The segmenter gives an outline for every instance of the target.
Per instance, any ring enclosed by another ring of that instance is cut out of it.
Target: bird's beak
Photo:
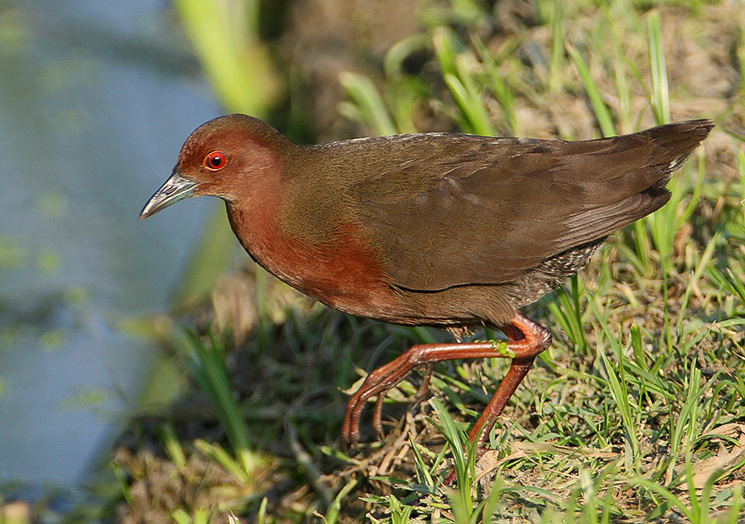
[[[192,196],[199,183],[185,179],[174,169],[171,176],[155,193],[149,200],[141,211],[139,218],[142,220],[171,205],[181,200]]]

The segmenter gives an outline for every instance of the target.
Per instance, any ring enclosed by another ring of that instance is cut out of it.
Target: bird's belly
[[[319,277],[315,274],[310,278],[300,281],[295,287],[305,294],[320,301],[329,306],[349,314],[385,320],[396,317],[397,305],[394,299],[392,290],[385,285],[360,275],[353,279],[354,274],[346,273],[330,273]]]
[[[394,288],[390,286],[375,252],[350,230],[346,227],[344,231],[337,231],[332,240],[320,245],[313,245],[275,234],[271,243],[258,241],[252,245],[244,245],[249,254],[262,266],[281,280],[307,295],[343,312],[359,316],[392,321],[410,314],[409,308]]]

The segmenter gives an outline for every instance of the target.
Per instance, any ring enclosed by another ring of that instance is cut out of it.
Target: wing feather
[[[672,170],[680,166],[686,155],[705,137],[712,124],[706,120],[663,126],[632,135],[599,140],[575,142],[477,137],[461,135],[421,136],[426,148],[415,138],[402,142],[395,154],[398,161],[359,181],[352,189],[352,198],[357,199],[358,223],[365,227],[372,242],[381,254],[384,269],[392,285],[411,290],[432,291],[473,284],[498,284],[512,281],[550,257],[604,237],[661,207],[670,198],[665,186]]]

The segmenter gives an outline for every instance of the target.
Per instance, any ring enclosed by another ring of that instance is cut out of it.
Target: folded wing
[[[670,196],[665,187],[671,175],[714,126],[709,120],[701,120],[666,125],[631,135],[598,140],[574,142],[444,135],[422,135],[400,143],[396,167],[360,181],[354,188],[352,197],[358,200],[359,223],[363,224],[371,241],[382,254],[383,268],[392,285],[410,290],[435,291],[457,286],[508,283],[553,256],[602,238],[665,205]],[[420,145],[410,149],[419,153],[408,158],[406,148],[419,140],[430,140],[424,156]],[[380,184],[379,177],[386,177],[386,184]]]

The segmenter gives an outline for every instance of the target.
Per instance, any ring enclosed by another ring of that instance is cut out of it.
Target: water
[[[193,127],[220,113],[167,9],[167,3],[157,0],[102,2],[97,0],[0,2],[0,272],[0,484],[15,480],[30,485],[74,485],[82,481],[133,403],[152,362],[153,348],[118,331],[119,320],[165,310],[169,292],[178,281],[211,203],[203,198],[172,209],[144,222],[138,220],[139,209],[169,174],[180,145]]]

